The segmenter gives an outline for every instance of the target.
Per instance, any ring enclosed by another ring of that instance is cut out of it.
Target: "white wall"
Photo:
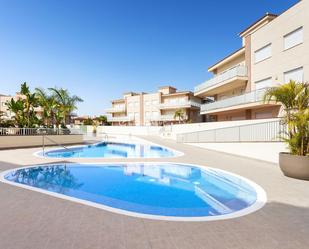
[[[100,133],[115,134],[135,135],[159,135],[161,130],[162,130],[162,126],[98,126],[97,129],[97,134],[100,135]]]
[[[0,149],[18,148],[23,147],[29,147],[42,146],[43,141],[42,140],[42,136],[40,135],[36,135],[32,136],[1,136],[0,141]],[[52,145],[54,146],[58,144],[53,143],[55,142],[61,144],[65,145],[70,144],[82,144],[83,142],[83,135],[48,135],[46,139],[44,141],[46,146],[47,145]],[[47,138],[51,138],[54,142],[52,142],[47,139]]]
[[[177,134],[184,133],[207,130],[222,128],[228,127],[232,127],[241,125],[254,124],[273,121],[278,120],[277,118],[275,119],[267,119],[247,120],[230,121],[214,122],[205,122],[201,123],[185,124],[178,124],[167,127],[164,128],[165,132],[170,134],[166,134],[166,136],[170,136],[172,139],[176,139]]]
[[[252,66],[251,70],[252,76],[252,90],[255,90],[255,82],[271,77],[274,84],[280,84],[284,83],[284,72],[301,67],[303,67],[304,73],[304,81],[309,81],[309,15],[308,17],[309,9],[309,1],[305,0],[302,0],[294,6],[254,33],[252,34],[251,41],[251,53],[254,54],[254,51],[270,43],[271,43],[272,54],[271,57],[258,63],[254,63],[254,56],[252,56]],[[284,51],[284,36],[301,27],[303,27],[303,43]]]
[[[277,142],[270,142],[266,143],[189,143],[192,145],[203,148],[222,152],[251,158],[260,160],[274,163],[278,163],[279,159],[279,153],[281,152],[288,151],[287,147],[285,143]]]
[[[186,124],[179,124],[164,126],[104,126],[97,126],[97,134],[104,133],[112,134],[141,135],[160,135],[167,138],[176,139],[176,135],[182,133],[192,132],[206,130],[229,127],[237,126],[241,125],[252,124],[267,122],[276,120],[278,119],[260,119],[256,120],[245,120],[231,121],[213,122],[209,122]],[[92,133],[93,130],[93,126],[87,126],[87,133]],[[73,127],[78,129],[78,124]]]

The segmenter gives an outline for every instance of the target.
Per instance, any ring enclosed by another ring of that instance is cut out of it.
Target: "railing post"
[[[238,140],[240,143],[241,137],[240,133],[241,131],[241,127],[239,125],[238,130],[239,134],[238,135]]]
[[[44,141],[45,136],[43,133],[42,137],[42,141],[43,153],[43,158],[45,155],[45,139]]]

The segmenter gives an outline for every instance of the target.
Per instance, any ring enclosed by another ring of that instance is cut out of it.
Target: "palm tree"
[[[20,93],[25,96],[24,102],[25,104],[25,108],[24,113],[25,111],[26,122],[28,127],[32,126],[31,120],[33,120],[35,115],[34,111],[34,107],[38,106],[37,105],[37,100],[36,95],[35,93],[31,93],[29,87],[25,81],[22,85],[21,83],[21,89]]]
[[[174,115],[174,119],[178,119],[179,123],[179,125],[184,118],[184,116],[185,114],[183,109],[179,109],[175,111]]]
[[[96,119],[99,123],[100,125],[104,125],[108,123],[107,118],[105,115],[102,115],[96,118]]]
[[[306,155],[309,151],[309,88],[309,84],[305,83],[296,83],[294,80],[289,82],[278,87],[273,87],[267,90],[264,96],[264,101],[267,102],[274,101],[278,103],[282,104],[285,112],[285,116],[283,118],[284,123],[287,125],[287,134],[288,138],[284,137],[283,138],[289,145],[292,154],[302,155]]]
[[[44,89],[40,88],[36,88],[35,90],[36,92],[36,96],[38,100],[39,106],[42,107],[43,111],[43,121],[44,125],[49,126],[50,126],[56,123],[55,113],[57,108],[57,102],[54,95],[48,95],[48,93],[46,93]]]
[[[49,89],[53,94],[58,104],[58,113],[59,111],[61,112],[62,120],[63,124],[66,124],[68,120],[69,115],[76,109],[77,109],[77,103],[79,102],[83,102],[83,100],[79,97],[75,95],[71,96],[67,89],[59,88],[61,89],[53,88],[49,88]]]
[[[19,99],[15,101],[12,97],[11,100],[6,103],[8,110],[14,113],[14,116],[15,124],[20,127],[24,127],[25,124],[24,119],[24,102],[20,99]]]

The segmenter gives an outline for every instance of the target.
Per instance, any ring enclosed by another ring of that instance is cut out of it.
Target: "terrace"
[[[216,75],[212,78],[199,85],[195,87],[194,92],[195,96],[210,96],[216,92],[217,90],[223,91],[223,89],[227,89],[230,87],[234,87],[234,88],[245,84],[248,79],[247,69],[246,66],[241,65],[237,65],[221,73]]]
[[[109,113],[123,113],[127,110],[126,109],[125,105],[117,105],[119,106],[114,106],[114,107],[106,109],[106,112]]]
[[[208,114],[223,111],[229,109],[227,108],[238,109],[252,107],[256,106],[260,107],[263,106],[263,97],[268,88],[262,88],[264,89],[253,90],[255,91],[248,92],[244,94],[212,102],[201,105],[201,114]],[[275,103],[270,103],[266,105],[273,104]]]
[[[186,100],[184,101],[178,101],[170,102],[166,102],[159,104],[159,108],[162,109],[171,109],[188,108],[198,108],[202,105],[200,103],[190,100]]]
[[[128,116],[118,116],[114,117],[109,117],[106,119],[110,122],[127,122],[134,121],[134,117]]]
[[[252,180],[264,188],[267,193],[268,201],[266,205],[258,211],[242,217],[220,221],[202,222],[184,222],[158,221],[131,217],[103,210],[36,192],[0,183],[0,206],[1,217],[0,229],[4,232],[0,233],[1,247],[6,248],[47,248],[82,248],[173,248],[177,249],[210,248],[308,248],[309,240],[307,235],[309,220],[309,194],[307,190],[309,186],[309,182],[296,180],[284,177],[276,165],[264,162],[212,151],[155,137],[147,137],[148,140],[176,149],[185,153],[182,157],[169,160],[175,162],[193,163],[207,166],[211,166],[238,174]],[[37,149],[29,149],[7,150],[0,151],[0,171],[23,166],[36,164],[61,162],[61,159],[30,157]],[[70,158],[70,162],[89,162],[116,161],[111,159],[86,159]],[[156,163],[165,159],[156,159]],[[139,161],[132,159],[129,161]]]

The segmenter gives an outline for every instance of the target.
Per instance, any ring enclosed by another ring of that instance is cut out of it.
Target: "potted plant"
[[[298,83],[294,81],[289,82],[278,87],[274,87],[267,90],[263,99],[268,102],[273,101],[281,103],[284,109],[284,114],[281,121],[287,126],[287,131],[281,137],[288,145],[290,153],[281,152],[279,155],[279,164],[281,169],[285,176],[306,180],[309,180],[309,84],[305,83]]]

